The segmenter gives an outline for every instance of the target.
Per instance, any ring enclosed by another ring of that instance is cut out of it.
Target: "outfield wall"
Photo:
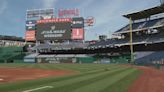
[[[18,47],[15,46],[11,47],[0,47],[0,63],[11,63],[18,62],[16,63],[20,62],[24,62],[22,61],[24,56],[25,56],[25,53],[23,51],[23,47]]]
[[[33,54],[29,55],[24,58],[24,62],[27,63],[81,63],[79,64],[84,63],[101,63],[108,64],[106,63],[111,64],[109,63],[114,64],[125,64],[129,63],[129,57],[131,56],[127,55],[120,56],[104,57],[95,57],[94,55],[78,54],[80,55],[73,54],[69,54],[55,55],[57,54],[51,55],[42,55],[36,54]]]

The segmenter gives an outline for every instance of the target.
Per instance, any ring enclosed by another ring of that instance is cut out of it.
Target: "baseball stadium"
[[[116,26],[119,29],[111,32],[109,38],[107,34],[102,34],[97,36],[96,40],[91,38],[91,35],[88,36],[91,40],[86,39],[89,29],[93,29],[99,22],[95,16],[99,16],[99,14],[95,15],[86,14],[90,17],[87,17],[80,13],[82,11],[79,7],[75,8],[64,9],[64,3],[61,8],[55,8],[47,7],[27,9],[24,12],[24,23],[17,21],[16,25],[20,23],[24,25],[23,37],[16,35],[12,36],[5,31],[0,32],[0,92],[163,92],[164,84],[164,12],[164,0],[157,0],[159,3],[153,6],[146,8],[142,8],[129,13],[121,13],[121,17],[126,20],[122,27]],[[2,9],[0,3],[0,16],[3,17],[3,12],[5,13],[3,5],[7,5],[7,1],[2,1]],[[0,30],[4,25],[0,21]],[[48,0],[52,3],[53,1],[57,3],[58,0]],[[82,8],[88,6],[89,4],[84,4]],[[88,1],[86,0],[87,3],[93,2],[95,0]],[[133,7],[129,5],[129,7],[123,6],[129,9]],[[116,20],[121,22],[122,21],[116,18]],[[4,23],[8,23],[8,21],[4,21]],[[99,27],[103,29],[103,25]],[[113,26],[110,21],[110,26]],[[46,4],[50,6],[50,3]],[[45,0],[40,0],[46,2]],[[134,0],[134,2],[138,3]]]

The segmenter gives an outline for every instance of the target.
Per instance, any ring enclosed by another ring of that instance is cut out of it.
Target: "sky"
[[[0,0],[0,35],[4,35],[15,36],[24,37],[25,35],[25,23],[26,11],[27,9],[54,8],[55,10],[56,16],[57,14],[58,9],[74,9],[76,8],[80,10],[80,14],[85,18],[92,16],[95,18],[95,22],[93,26],[91,27],[86,27],[85,34],[85,40],[93,40],[98,39],[98,35],[106,35],[111,38],[111,34],[127,24],[129,20],[121,16],[123,15],[139,11],[145,9],[160,5],[160,0]]]

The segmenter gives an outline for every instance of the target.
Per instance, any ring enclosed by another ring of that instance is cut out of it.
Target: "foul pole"
[[[132,18],[130,16],[130,22],[129,20],[130,24],[130,46],[131,58],[131,62],[129,63],[134,64],[134,56],[133,52],[134,54],[133,43],[133,33],[132,22]]]

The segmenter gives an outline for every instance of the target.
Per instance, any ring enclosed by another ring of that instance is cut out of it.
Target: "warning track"
[[[140,75],[139,79],[135,81],[135,83],[130,87],[129,92],[164,92],[163,90],[164,86],[164,71],[157,70],[153,68],[145,67],[138,67],[136,68],[140,69],[144,71],[144,73]]]

